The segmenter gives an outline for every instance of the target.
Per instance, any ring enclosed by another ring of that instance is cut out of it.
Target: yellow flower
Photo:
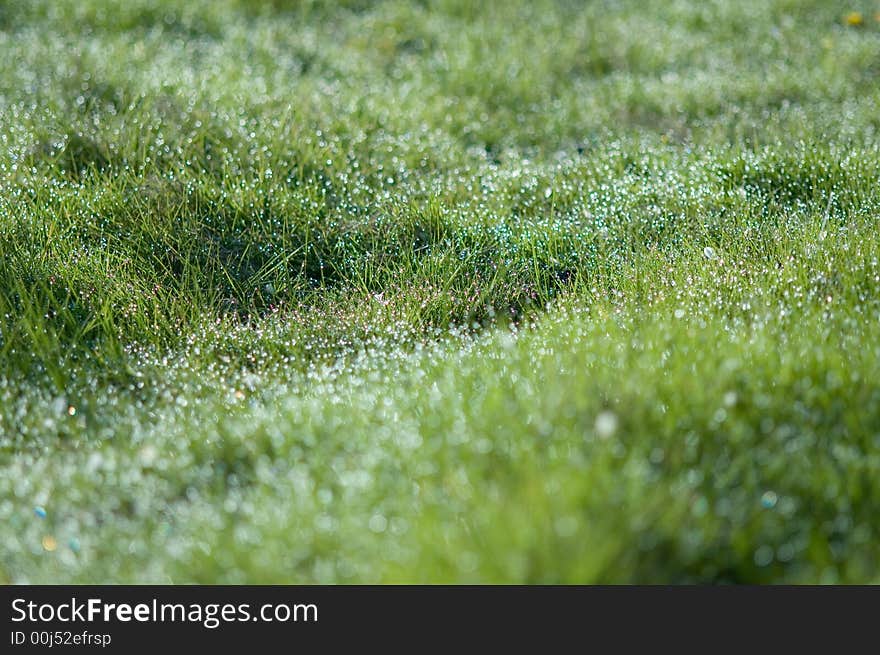
[[[854,11],[849,13],[844,17],[844,21],[847,26],[860,26],[864,23],[863,15],[859,11]]]

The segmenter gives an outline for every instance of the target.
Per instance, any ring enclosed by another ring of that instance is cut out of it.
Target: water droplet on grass
[[[772,563],[774,557],[774,553],[772,548],[766,545],[762,545],[754,552],[754,561],[757,566],[762,567],[767,566]]]
[[[158,455],[157,449],[151,445],[147,445],[142,448],[139,453],[139,459],[143,467],[151,467],[155,462]]]
[[[566,516],[558,519],[554,524],[554,528],[557,535],[561,537],[571,537],[576,533],[578,526],[577,518],[573,516]]]
[[[618,427],[618,418],[612,411],[602,411],[596,418],[594,428],[596,433],[600,438],[605,439],[609,438],[614,435]]]

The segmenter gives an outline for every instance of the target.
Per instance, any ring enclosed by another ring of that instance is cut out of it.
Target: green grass
[[[880,582],[880,146],[880,4],[782,0],[625,2],[419,2],[25,0],[0,3],[0,424],[0,582],[349,583]],[[846,25],[849,11],[862,11],[863,25]]]

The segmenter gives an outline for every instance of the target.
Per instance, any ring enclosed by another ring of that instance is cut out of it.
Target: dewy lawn
[[[0,582],[349,583],[880,582],[880,148],[880,5],[866,1],[641,2],[373,2],[21,0],[0,9]]]

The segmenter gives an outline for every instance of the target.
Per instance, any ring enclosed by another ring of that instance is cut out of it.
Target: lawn
[[[467,1],[17,0],[0,3],[0,583],[880,583],[880,5],[872,1]]]

